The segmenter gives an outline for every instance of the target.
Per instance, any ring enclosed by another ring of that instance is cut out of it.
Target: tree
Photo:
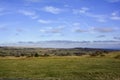
[[[39,57],[39,54],[37,53],[35,53],[34,57]]]

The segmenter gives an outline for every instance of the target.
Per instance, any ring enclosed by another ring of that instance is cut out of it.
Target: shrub
[[[99,56],[97,54],[93,53],[88,55],[92,56],[90,57]]]
[[[31,57],[31,55],[26,55],[26,59],[27,58]]]
[[[100,54],[101,57],[104,57],[106,55],[104,54]]]
[[[118,55],[113,58],[117,59],[120,59],[120,55]]]
[[[102,51],[107,54],[110,52],[106,51]]]
[[[45,57],[49,56],[50,55],[46,53],[42,56]]]
[[[73,53],[77,56],[81,56],[86,54],[85,53],[81,53],[79,52],[77,53]]]
[[[15,55],[15,57],[20,57],[20,55]]]
[[[18,57],[20,57],[20,55],[21,54],[17,53],[13,56]]]
[[[25,56],[26,55],[22,53],[21,56]]]
[[[5,57],[7,55],[1,54],[0,55],[1,57]]]
[[[35,53],[34,57],[39,57],[39,54],[37,53]]]
[[[88,55],[93,56],[106,56],[100,51],[96,51],[93,53]]]

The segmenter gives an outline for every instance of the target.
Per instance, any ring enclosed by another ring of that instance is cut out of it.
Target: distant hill
[[[5,43],[0,45],[1,46],[5,46],[20,47],[32,47],[30,48],[34,47],[38,47],[41,48],[39,47],[44,48],[73,48],[77,47],[86,48],[96,48],[107,49],[111,49],[120,50],[120,41],[74,41],[60,40],[55,40],[51,41],[45,41],[31,42],[33,41],[26,42],[22,42],[22,41],[15,43]]]

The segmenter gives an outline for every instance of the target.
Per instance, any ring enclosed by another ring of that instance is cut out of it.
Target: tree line
[[[42,56],[40,57],[55,56],[78,56],[87,55],[85,54],[92,56],[106,56],[104,55],[110,52],[109,50],[97,49],[83,48],[78,48],[64,49],[58,49],[44,48],[20,48],[6,47],[0,47],[0,56],[2,57],[9,56],[22,57],[26,56],[24,57],[37,57]]]

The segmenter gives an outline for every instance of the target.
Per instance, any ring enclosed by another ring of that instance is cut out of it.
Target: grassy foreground
[[[114,54],[106,55],[108,56],[102,57],[95,57],[83,56],[79,57],[75,56],[57,57],[47,57],[29,58],[10,58],[6,57],[4,58],[0,58],[0,76],[1,80],[3,78],[23,78],[27,79],[30,78],[34,80],[36,79],[39,80],[120,80],[120,59],[118,59],[112,58],[116,55]]]

